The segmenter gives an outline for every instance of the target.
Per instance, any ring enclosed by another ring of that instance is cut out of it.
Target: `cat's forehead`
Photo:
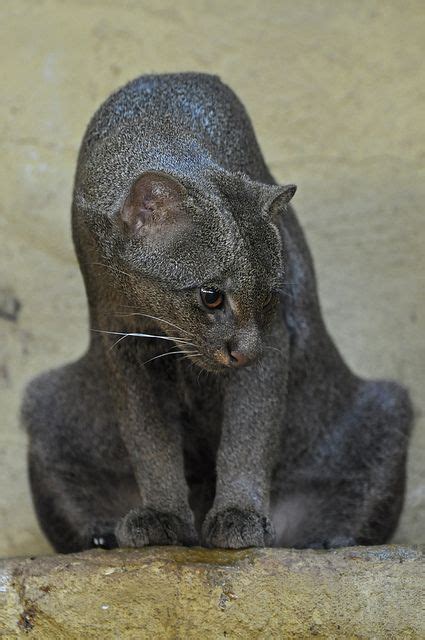
[[[173,282],[173,286],[184,288],[208,283],[235,291],[258,291],[276,286],[281,278],[283,265],[281,246],[277,229],[271,221],[262,217],[254,199],[242,201],[238,198],[236,201],[205,198],[201,203],[197,202],[195,209],[192,213],[192,224],[166,248],[161,260],[156,262],[157,266],[167,271],[168,279]]]
[[[181,200],[179,213],[171,223],[161,225],[152,233],[148,233],[132,239],[126,249],[126,255],[135,267],[161,281],[171,290],[184,289],[209,284],[250,295],[276,287],[282,276],[282,250],[278,231],[264,207],[265,197],[262,186],[233,175],[220,175],[217,181],[199,179],[195,185],[193,181],[181,180],[178,195]],[[151,206],[150,195],[146,204],[144,199],[143,206]]]
[[[220,213],[228,222],[226,229],[229,244],[233,244],[232,253],[234,264],[234,277],[240,280],[250,278],[266,281],[280,277],[282,269],[282,250],[280,236],[277,228],[273,221],[264,211],[264,194],[258,186],[247,188],[246,184],[241,182],[233,182],[231,190],[226,193],[226,198],[221,202]]]

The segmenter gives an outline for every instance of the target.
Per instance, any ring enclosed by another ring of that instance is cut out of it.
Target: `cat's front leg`
[[[169,424],[156,406],[139,407],[139,402],[134,400],[136,406],[130,401],[126,420],[121,429],[124,441],[127,447],[140,493],[140,506],[131,510],[118,522],[115,532],[120,547],[138,547],[150,545],[184,545],[189,546],[197,544],[198,539],[194,524],[194,518],[188,502],[188,489],[184,475],[183,449],[178,425]]]
[[[118,522],[115,532],[120,547],[139,547],[149,545],[195,545],[198,539],[194,524],[194,518],[188,502],[188,489],[184,474],[183,448],[179,425],[168,419],[159,406],[153,388],[153,382],[147,375],[139,373],[136,386],[133,380],[125,379],[125,384],[121,385],[120,399],[119,424],[122,438],[127,448],[140,494],[140,505],[132,509]]]
[[[287,376],[287,352],[288,346],[286,333],[283,327],[275,343],[280,349],[266,351],[266,355],[259,364],[232,372],[226,385],[221,442],[217,456],[217,476],[215,501],[205,520],[202,531],[204,544],[212,547],[235,548],[272,546],[275,536],[269,513],[271,475],[276,462],[280,444],[282,426],[284,418]]]
[[[117,523],[115,534],[120,547],[138,547],[150,545],[182,545],[189,546],[197,544],[198,538],[194,523],[193,515],[188,502],[188,490],[184,476],[182,448],[179,436],[160,419],[150,421],[148,427],[146,417],[143,421],[139,421],[137,429],[126,427],[126,437],[131,454],[133,466],[140,491],[140,506],[132,509]]]

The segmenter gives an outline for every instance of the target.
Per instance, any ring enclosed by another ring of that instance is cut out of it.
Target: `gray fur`
[[[89,125],[80,150],[72,208],[74,241],[86,287],[90,311],[90,347],[79,361],[37,377],[28,387],[22,413],[30,437],[29,464],[34,503],[43,529],[57,551],[70,552],[96,545],[199,544],[232,548],[269,545],[307,547],[325,547],[359,543],[382,543],[392,535],[402,506],[411,409],[406,390],[391,381],[362,381],[349,371],[327,333],[321,317],[311,257],[292,208],[285,205],[295,190],[278,187],[267,169],[246,112],[232,91],[215,77],[196,73],[140,77],[110,97],[100,108]],[[155,200],[140,211],[135,204],[137,179],[150,171],[179,185],[169,197],[171,212]],[[216,313],[205,312],[199,300],[200,285],[218,286],[234,305]],[[249,367],[230,366],[226,349],[243,355]],[[120,333],[145,333],[159,338],[123,337]],[[174,344],[184,354],[164,356]],[[271,302],[263,308],[271,291]]]

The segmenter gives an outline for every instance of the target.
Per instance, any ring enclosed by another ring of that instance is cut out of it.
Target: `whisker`
[[[121,304],[118,305],[118,306],[124,309],[127,309],[138,310],[139,307],[135,305]]]
[[[256,364],[256,368],[258,376],[259,381],[262,381],[263,377],[263,375],[265,368],[264,360],[263,359],[259,359],[261,360]]]
[[[110,265],[98,262],[93,262],[95,263],[88,263],[92,266],[101,266],[110,270],[110,271],[120,273],[127,276],[127,277],[134,278],[133,274],[130,274],[124,271]]]
[[[194,352],[187,355],[183,356],[179,360],[189,359],[193,357],[199,357],[203,354]]]
[[[286,291],[282,289],[279,289],[277,292],[277,293],[288,297],[294,300],[295,298],[295,296],[293,294],[289,293]]]
[[[129,334],[124,334],[113,343],[109,350],[111,351],[116,345],[127,337],[128,337]]]
[[[91,331],[105,334],[116,335],[124,337],[136,337],[153,338],[162,339],[167,341],[171,341],[196,347],[196,345],[181,338],[177,337],[162,336],[158,335],[139,333],[110,331],[99,330],[95,329],[91,329]]]
[[[170,352],[173,349],[177,349],[182,347],[183,346],[187,344],[189,344],[190,343],[182,342],[180,343],[175,345],[170,348]],[[195,346],[194,344],[193,346]]]
[[[282,350],[272,346],[266,345],[265,344],[264,348],[267,349],[276,351],[281,354],[284,352]]]
[[[204,369],[200,369],[199,373],[197,377],[197,383],[199,387],[200,385],[200,379],[202,375],[202,373],[206,373],[206,370]]]
[[[171,322],[161,318],[147,314],[146,314],[139,312],[134,312],[130,313],[116,313],[115,315],[124,317],[127,316],[140,316],[156,320],[167,324],[191,336],[194,335],[189,332],[185,330],[177,325]]]
[[[168,351],[168,352],[160,354],[151,358],[146,361],[142,363],[142,367],[143,366],[154,360],[167,356],[174,355],[184,354],[188,354],[190,352],[184,351],[172,352]]]

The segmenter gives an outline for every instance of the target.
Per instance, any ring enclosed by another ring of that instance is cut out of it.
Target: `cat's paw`
[[[141,547],[149,545],[177,545],[192,546],[198,543],[196,531],[192,522],[184,520],[175,514],[159,512],[150,508],[145,508],[141,509],[133,509],[122,518],[116,526],[115,533],[120,547]]]
[[[209,547],[215,547],[236,549],[250,547],[259,547],[272,546],[275,536],[272,524],[268,517],[253,510],[244,510],[236,508],[229,508],[216,512],[210,512],[207,516],[202,529],[204,544]]]

